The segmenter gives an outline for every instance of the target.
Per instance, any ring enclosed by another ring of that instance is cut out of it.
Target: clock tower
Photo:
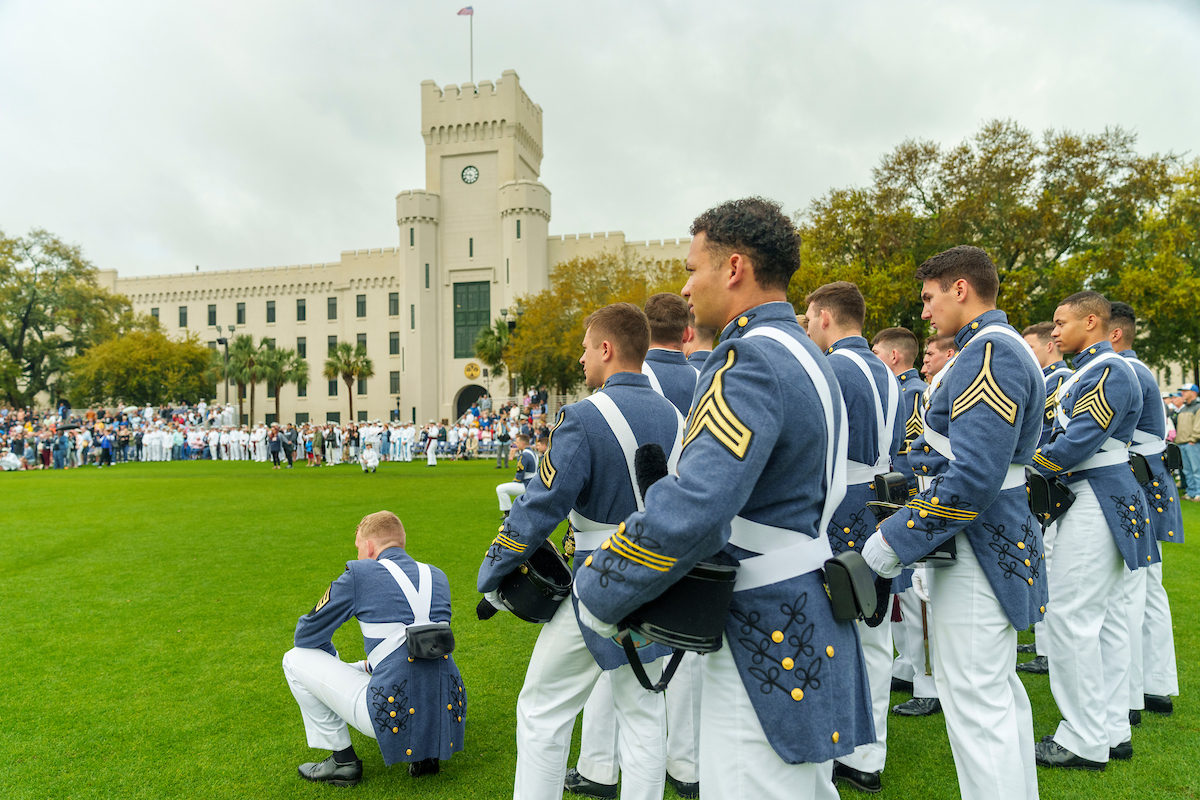
[[[399,344],[401,348],[400,403],[402,417],[424,425],[430,419],[454,421],[484,390],[507,396],[507,378],[490,383],[486,365],[474,356],[474,343],[479,331],[501,316],[500,309],[512,309],[514,298],[548,288],[547,240],[551,193],[538,180],[542,155],[542,109],[522,90],[517,74],[509,69],[498,81],[439,88],[432,80],[421,83],[422,135],[426,145],[426,189],[403,191],[396,197],[400,241]]]

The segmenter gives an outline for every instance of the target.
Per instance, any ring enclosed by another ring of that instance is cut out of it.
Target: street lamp
[[[228,338],[219,336],[216,344],[224,346],[224,362],[225,390],[225,405],[228,406],[229,402],[229,387],[228,364],[229,357],[228,344]],[[231,335],[235,330],[235,326],[229,324],[228,330]],[[219,335],[221,333],[222,327],[217,324],[216,328]]]
[[[400,422],[401,407],[400,402],[401,398],[398,393],[396,396],[396,410],[394,419],[396,422]]]

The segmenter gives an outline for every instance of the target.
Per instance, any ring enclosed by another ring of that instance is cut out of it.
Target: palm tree
[[[373,362],[367,357],[364,345],[353,346],[348,342],[339,342],[334,351],[325,361],[322,374],[328,380],[342,379],[347,386],[350,400],[350,421],[354,420],[353,400],[354,392],[354,382],[359,379],[367,379],[374,375]]]
[[[243,414],[243,401],[246,386],[250,387],[250,419],[253,420],[255,412],[256,384],[264,379],[262,362],[265,353],[269,352],[268,341],[265,337],[260,345],[255,345],[252,335],[239,335],[234,339],[229,356],[229,367],[230,377],[238,386],[239,424]]]
[[[296,350],[289,348],[285,349],[268,349],[259,359],[263,380],[275,386],[275,420],[280,422],[280,396],[282,387],[291,384],[301,385],[308,383],[309,373],[308,361],[298,356]]]
[[[475,356],[489,366],[489,390],[491,387],[491,379],[501,377],[505,371],[505,360],[510,338],[510,332],[507,322],[501,318],[496,318],[491,327],[480,329],[475,342]]]

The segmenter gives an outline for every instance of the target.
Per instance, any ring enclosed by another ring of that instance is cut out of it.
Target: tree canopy
[[[193,334],[182,341],[171,340],[159,330],[136,330],[95,345],[69,362],[71,376],[70,397],[73,405],[84,406],[121,401],[138,405],[155,404],[172,401],[194,404],[213,395],[213,385],[206,373],[211,357],[209,349]]]
[[[339,343],[324,363],[322,375],[328,380],[335,380],[339,378],[346,384],[349,401],[350,421],[354,420],[353,402],[355,380],[368,379],[374,375],[373,361],[366,355],[365,346],[361,344],[353,345],[344,341]]]

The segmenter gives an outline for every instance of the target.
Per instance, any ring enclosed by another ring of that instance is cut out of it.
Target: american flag
[[[462,15],[473,16],[473,6],[468,6],[461,9],[457,12],[457,15]]]

